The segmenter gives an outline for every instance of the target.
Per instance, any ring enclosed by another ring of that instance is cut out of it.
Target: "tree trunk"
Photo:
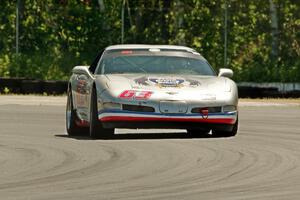
[[[105,10],[105,5],[103,0],[98,0],[99,8],[100,8],[100,12],[104,12]]]
[[[278,23],[277,10],[276,6],[273,1],[274,0],[269,0],[270,8],[271,27],[272,43],[272,49],[271,54],[273,62],[278,56],[278,33],[279,35],[278,28]]]

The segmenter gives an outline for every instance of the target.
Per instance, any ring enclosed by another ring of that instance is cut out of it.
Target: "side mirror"
[[[233,75],[233,71],[231,69],[225,68],[220,68],[218,76],[220,77],[224,77],[231,78]]]
[[[92,77],[92,76],[88,68],[90,67],[88,66],[75,66],[72,70],[73,73],[80,74],[84,74],[89,76]]]

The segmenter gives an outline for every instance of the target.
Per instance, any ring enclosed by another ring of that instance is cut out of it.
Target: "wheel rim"
[[[71,119],[71,102],[70,97],[71,99],[70,94],[67,101],[66,117],[67,129],[70,129]]]

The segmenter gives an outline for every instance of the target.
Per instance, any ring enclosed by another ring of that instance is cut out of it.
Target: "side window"
[[[97,67],[99,61],[104,51],[105,50],[103,50],[99,52],[96,57],[92,63],[89,68],[89,71],[93,74],[94,74]]]

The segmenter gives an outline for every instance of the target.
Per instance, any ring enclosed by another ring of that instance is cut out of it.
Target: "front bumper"
[[[168,128],[191,129],[200,129],[231,130],[237,119],[237,111],[225,113],[212,113],[207,115],[197,114],[166,114],[158,113],[140,112],[136,112],[120,110],[103,110],[98,113],[98,118],[102,123],[104,128]]]

